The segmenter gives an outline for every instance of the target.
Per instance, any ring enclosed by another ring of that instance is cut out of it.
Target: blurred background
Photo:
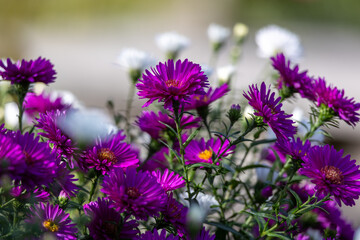
[[[241,90],[249,84],[259,80],[259,76],[269,64],[268,60],[259,58],[256,53],[255,33],[261,28],[270,24],[275,24],[294,32],[300,37],[304,50],[303,58],[299,61],[300,69],[308,69],[311,75],[325,77],[328,82],[344,89],[346,95],[360,102],[360,1],[356,0],[216,0],[184,0],[180,1],[168,0],[102,0],[0,0],[0,59],[9,57],[15,60],[23,58],[31,59],[41,56],[51,60],[58,74],[57,81],[49,87],[53,89],[70,91],[88,107],[105,107],[107,100],[113,100],[119,110],[124,109],[130,82],[126,72],[115,63],[118,54],[124,48],[133,47],[149,53],[159,60],[164,60],[164,55],[156,46],[154,38],[157,34],[168,31],[176,31],[190,39],[191,45],[181,54],[180,58],[188,58],[198,63],[209,63],[211,47],[207,37],[207,28],[212,22],[231,28],[239,21],[249,26],[249,34],[244,46],[242,58],[236,69],[236,75],[232,82],[234,88]],[[360,161],[360,127],[353,129],[345,124],[341,124],[341,129],[328,129],[335,139],[334,144]],[[356,226],[360,226],[360,206],[356,212],[351,208],[344,208],[344,212]],[[231,63],[228,54],[221,52],[217,65],[222,66]],[[142,102],[135,98],[133,112],[134,117],[140,110]],[[291,104],[285,107],[291,111],[295,106]]]

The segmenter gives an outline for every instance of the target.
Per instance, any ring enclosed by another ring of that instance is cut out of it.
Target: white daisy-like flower
[[[249,30],[248,26],[242,23],[237,23],[236,25],[235,23],[233,30],[233,34],[235,38],[238,42],[241,42],[248,34]]]
[[[158,47],[164,52],[168,54],[168,53],[177,54],[181,51],[188,47],[190,44],[190,40],[186,37],[174,31],[170,32],[167,32],[160,34],[155,37],[155,41]]]
[[[152,57],[147,53],[134,48],[124,48],[120,53],[117,58],[115,62],[118,65],[122,67],[127,71],[133,71],[133,70],[142,72],[146,68],[155,64],[155,59]]]
[[[9,102],[4,105],[4,119],[7,126],[11,128],[16,128],[14,127],[18,126],[18,120],[19,110],[17,104],[14,102]],[[23,121],[24,123],[24,118]],[[25,116],[24,117],[25,119]]]
[[[270,25],[261,29],[256,33],[255,40],[258,46],[258,54],[260,57],[267,58],[274,56],[277,53],[281,52],[287,57],[291,59],[295,60],[301,57],[302,53],[302,48],[299,37],[295,34],[287,30],[276,25]]]
[[[217,70],[217,76],[221,84],[222,83],[228,83],[231,79],[234,74],[235,74],[235,70],[236,70],[234,66],[232,65],[226,65],[228,66],[219,67]]]
[[[212,42],[214,44],[223,44],[229,37],[231,33],[230,29],[214,23],[210,24],[207,30],[208,37],[211,43]]]

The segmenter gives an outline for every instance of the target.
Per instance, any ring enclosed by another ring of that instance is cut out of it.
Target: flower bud
[[[233,33],[235,40],[237,44],[242,44],[246,36],[247,36],[249,31],[248,26],[242,23],[236,23],[233,29]]]
[[[240,119],[241,115],[241,108],[239,104],[233,104],[227,114],[228,119],[230,120],[231,124],[233,124]]]

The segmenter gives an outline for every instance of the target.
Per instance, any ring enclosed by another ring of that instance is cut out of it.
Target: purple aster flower
[[[214,157],[219,157],[219,161],[220,159],[227,156],[232,153],[235,148],[235,145],[228,148],[230,143],[227,139],[222,144],[222,140],[220,138],[216,139],[211,139],[206,142],[203,138],[200,140],[194,140],[186,147],[185,152],[185,158],[186,164],[193,164],[202,162],[207,163],[213,163]]]
[[[49,232],[55,235],[57,239],[66,240],[77,239],[76,235],[77,231],[76,224],[71,224],[71,220],[68,213],[67,215],[63,210],[58,207],[60,206],[54,206],[49,203],[45,204],[41,203],[30,208],[30,218],[25,221],[29,224],[35,226],[43,233]]]
[[[354,98],[349,98],[344,96],[345,93],[344,90],[340,90],[336,87],[331,86],[327,86],[326,81],[320,78],[315,81],[313,93],[316,99],[316,104],[318,107],[323,104],[328,107],[334,111],[336,116],[343,120],[348,124],[354,127],[358,121],[359,123],[359,114],[358,112],[360,108],[360,103],[355,102]]]
[[[169,155],[169,151],[168,147],[162,147],[162,148],[151,156],[145,163],[141,165],[141,169],[146,171],[153,171],[159,168],[163,170],[167,169],[169,166],[169,164],[165,156],[165,155]]]
[[[14,180],[19,180],[24,173],[26,169],[25,156],[20,146],[14,140],[11,136],[6,135],[5,131],[1,131],[6,128],[1,129],[0,140],[0,178],[8,174],[10,178]]]
[[[36,188],[36,189],[30,192],[25,188],[21,186],[15,186],[10,190],[10,194],[11,196],[16,198],[21,201],[26,201],[31,203],[46,202],[49,200],[50,194],[44,190],[40,188]]]
[[[168,128],[166,124],[176,130],[176,125],[174,119],[167,114],[159,111],[157,115],[155,112],[149,111],[143,111],[141,116],[138,119],[136,123],[140,128],[143,131],[149,134],[152,138],[157,139],[161,138],[165,132]],[[199,127],[199,123],[201,120],[190,115],[183,115],[183,116],[180,122],[180,126],[184,129],[191,129],[189,128]]]
[[[54,195],[56,196],[60,194],[60,192],[64,192],[68,197],[72,196],[76,196],[76,194],[79,189],[80,188],[73,183],[79,179],[74,179],[74,175],[70,174],[70,172],[66,166],[66,163],[62,162],[58,158],[57,163],[57,167],[53,183],[51,184],[49,188]]]
[[[219,87],[214,89],[210,87],[207,92],[203,95],[201,95],[195,94],[191,96],[190,104],[186,104],[184,107],[185,110],[188,110],[195,109],[208,106],[213,102],[222,97],[230,91],[228,84],[225,83]]]
[[[36,119],[37,121],[36,127],[44,131],[37,134],[44,137],[48,139],[50,143],[52,143],[55,150],[59,155],[64,157],[67,159],[70,166],[72,169],[74,166],[74,155],[78,149],[70,138],[58,127],[58,123],[59,119],[67,117],[65,111],[56,110],[51,112],[41,113],[40,114],[39,118]]]
[[[51,111],[60,110],[60,111],[69,109],[70,105],[62,103],[62,98],[60,97],[54,98],[56,99],[51,99],[51,98],[50,94],[45,94],[47,93],[43,92],[39,95],[38,95],[34,93],[28,93],[25,98],[23,106],[24,110],[25,108],[25,113],[32,118],[33,117],[37,115],[39,113],[46,113],[47,111]]]
[[[292,68],[290,67],[291,63],[290,60],[286,61],[285,56],[281,53],[271,58],[273,67],[278,71],[280,75],[277,83],[277,87],[280,91],[285,87],[289,88],[291,92],[298,92],[303,98],[307,98],[311,100],[315,100],[313,90],[313,79],[307,76],[307,71],[299,72],[299,68],[297,64]],[[292,94],[290,92],[290,97]]]
[[[114,202],[113,205],[119,212],[127,211],[131,213],[136,217],[142,219],[146,219],[150,216],[158,216],[158,212],[163,210],[167,200],[167,196],[159,183],[157,183],[156,178],[150,175],[150,173],[140,171],[137,173],[135,168],[126,168],[126,176],[122,168],[114,168],[109,174],[104,176],[102,192],[108,196],[106,197]]]
[[[289,155],[295,160],[303,160],[304,158],[308,153],[311,147],[311,144],[309,140],[306,140],[304,144],[300,138],[295,139],[294,136],[291,140],[282,138],[277,140],[276,145],[276,149],[278,149],[281,153],[285,155]]]
[[[179,236],[175,236],[171,234],[168,236],[166,236],[167,233],[165,229],[162,230],[160,234],[160,236],[157,229],[154,229],[153,232],[149,231],[146,232],[138,237],[137,240],[180,240]]]
[[[312,179],[311,182],[315,183],[316,194],[320,197],[326,196],[328,193],[332,195],[337,203],[341,206],[341,202],[349,206],[355,205],[354,199],[358,199],[360,194],[360,172],[359,167],[355,164],[356,160],[350,160],[350,155],[343,156],[343,150],[339,151],[336,151],[333,146],[326,145],[324,146],[315,146],[311,148],[304,162],[303,166],[299,171],[299,173]]]
[[[207,229],[203,228],[200,233],[196,236],[195,240],[214,240],[216,236],[214,235],[210,235],[209,231],[207,231],[205,230]]]
[[[163,172],[158,169],[151,174],[155,177],[156,177],[158,183],[161,185],[165,192],[172,191],[176,189],[184,187],[186,183],[182,176],[179,175],[174,172],[171,172],[167,169]]]
[[[183,205],[173,198],[173,193],[170,193],[170,195],[168,195],[167,201],[165,209],[162,213],[163,217],[164,215],[164,220],[171,223],[177,231],[180,236],[182,236],[187,233],[186,226],[186,221],[188,212],[188,208]]]
[[[138,225],[135,220],[126,221],[128,220],[128,218],[124,219],[121,216],[115,209],[111,207],[111,204],[109,200],[98,198],[97,202],[91,202],[83,206],[85,214],[89,216],[91,220],[87,225],[91,237],[95,240],[99,240],[106,239],[104,240],[121,239],[134,239],[139,232],[137,228]]]
[[[204,90],[208,85],[207,77],[201,70],[201,66],[185,59],[184,61],[179,60],[174,64],[174,60],[170,59],[165,63],[159,63],[155,68],[151,68],[151,72],[146,70],[139,82],[136,86],[139,90],[138,94],[141,99],[147,98],[148,100],[142,107],[147,107],[154,101],[164,102],[164,107],[169,110],[172,107],[173,101],[177,101],[181,104],[189,101],[190,95],[197,94],[205,94]]]
[[[42,82],[48,84],[54,82],[56,73],[54,69],[53,70],[53,65],[50,61],[40,57],[35,60],[25,61],[27,60],[18,61],[14,63],[8,58],[6,62],[4,61],[0,61],[0,76],[5,80],[9,80],[12,84],[19,83],[17,84],[26,83]]]
[[[115,134],[111,134],[105,138],[96,140],[95,146],[90,148],[83,153],[80,160],[81,162],[81,166],[86,170],[90,168],[94,168],[104,174],[108,172],[113,168],[126,168],[130,166],[137,166],[139,162],[136,152],[132,150],[130,145],[122,140],[126,137],[121,130]]]
[[[254,115],[259,116],[263,118],[264,123],[268,124],[274,132],[278,138],[287,138],[293,136],[296,132],[296,127],[293,126],[294,122],[289,118],[293,115],[287,115],[282,109],[281,111],[282,104],[280,103],[281,97],[275,98],[275,93],[270,91],[270,89],[266,90],[266,84],[263,82],[261,85],[260,92],[257,85],[252,85],[247,93],[243,94],[245,98],[249,101],[249,105],[253,107],[255,111]]]
[[[47,143],[43,142],[39,142],[40,139],[33,134],[25,133],[23,136],[18,130],[14,136],[14,141],[20,145],[22,151],[25,156],[24,158],[25,160],[26,168],[24,173],[20,175],[20,180],[23,186],[28,189],[31,189],[36,186],[43,186],[41,185],[49,186],[52,180],[55,176],[57,168],[56,161],[57,163],[57,156],[55,152],[51,150]]]

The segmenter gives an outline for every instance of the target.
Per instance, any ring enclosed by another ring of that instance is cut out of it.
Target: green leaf
[[[237,231],[231,227],[218,222],[208,222],[206,221],[205,223],[210,225],[215,226],[222,229],[232,233],[235,235],[240,236],[241,234]]]
[[[207,168],[211,168],[215,170],[218,170],[219,168],[219,166],[213,164],[205,163],[195,163],[197,164],[192,164],[188,169],[196,168],[201,167]]]
[[[183,144],[184,148],[188,147],[187,146],[191,141],[199,132],[201,127],[198,128],[193,132],[192,133]]]
[[[288,237],[281,234],[281,232],[270,232],[272,233],[268,233],[267,236],[271,237],[275,237],[279,239],[287,240],[291,240],[292,239]]]
[[[296,201],[296,204],[297,208],[301,208],[300,207],[302,204],[302,202],[300,198],[297,193],[290,188],[287,188],[287,189],[294,197]]]

